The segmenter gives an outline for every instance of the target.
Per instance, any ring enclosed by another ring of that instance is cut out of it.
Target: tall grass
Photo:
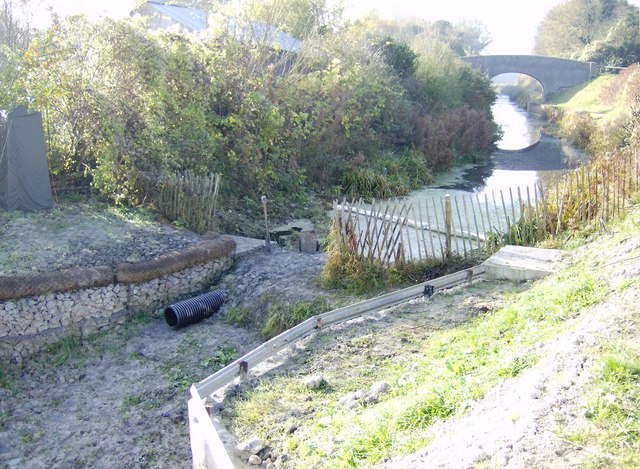
[[[268,309],[264,324],[260,331],[263,336],[269,339],[315,315],[326,312],[330,309],[328,302],[325,298],[319,297],[309,302],[292,303],[286,302],[279,302],[272,305]]]

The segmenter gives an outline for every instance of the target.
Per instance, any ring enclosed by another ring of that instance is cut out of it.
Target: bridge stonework
[[[461,57],[461,60],[487,72],[490,78],[506,73],[519,73],[531,76],[541,83],[545,99],[566,88],[578,85],[588,81],[595,77],[597,68],[595,63],[558,58],[529,55],[487,55],[485,56],[473,56]]]

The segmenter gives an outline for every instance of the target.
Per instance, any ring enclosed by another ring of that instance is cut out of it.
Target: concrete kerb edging
[[[271,339],[212,375],[191,386],[189,404],[189,420],[191,444],[194,468],[225,469],[235,467],[205,407],[207,397],[238,379],[244,378],[250,370],[278,352],[315,331],[327,326],[334,325],[364,314],[423,296],[431,296],[435,291],[447,289],[465,283],[470,283],[474,279],[485,275],[485,266],[481,265],[358,303],[314,316]]]

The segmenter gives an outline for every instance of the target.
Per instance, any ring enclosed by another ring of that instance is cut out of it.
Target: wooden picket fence
[[[186,171],[174,174],[162,181],[158,196],[158,206],[163,215],[169,220],[182,222],[190,229],[199,233],[203,233],[209,230],[216,230],[216,208],[221,179],[221,174],[213,173],[205,175],[197,175],[190,171]]]
[[[531,187],[495,191],[482,194],[474,193],[434,198],[418,201],[382,201],[366,204],[361,201],[334,202],[334,226],[339,237],[338,248],[347,250],[362,259],[390,264],[401,262],[446,258],[456,254],[464,257],[481,250],[491,253],[504,244],[533,245],[549,237],[553,237],[568,229],[574,229],[595,223],[604,228],[607,222],[623,212],[639,189],[639,159],[636,151],[589,164],[568,172],[554,184],[544,188],[541,182]]]

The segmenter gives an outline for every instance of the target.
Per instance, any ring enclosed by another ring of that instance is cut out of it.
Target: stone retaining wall
[[[69,291],[58,292],[54,291],[41,294],[9,299],[0,301],[0,359],[16,362],[67,336],[77,334],[84,336],[94,333],[111,324],[125,321],[133,313],[143,311],[155,311],[173,302],[204,291],[216,282],[233,264],[232,255],[236,244],[226,237],[219,240],[206,242],[206,247],[214,245],[215,249],[210,249],[210,256],[200,257],[201,263],[184,269],[185,262],[176,262],[175,266],[181,269],[174,272],[164,264],[157,277],[149,280],[149,273],[139,275],[148,281],[133,283],[121,280],[115,274],[113,283]],[[171,259],[181,258],[180,254],[175,253],[165,256]],[[154,262],[167,261],[161,258]]]

